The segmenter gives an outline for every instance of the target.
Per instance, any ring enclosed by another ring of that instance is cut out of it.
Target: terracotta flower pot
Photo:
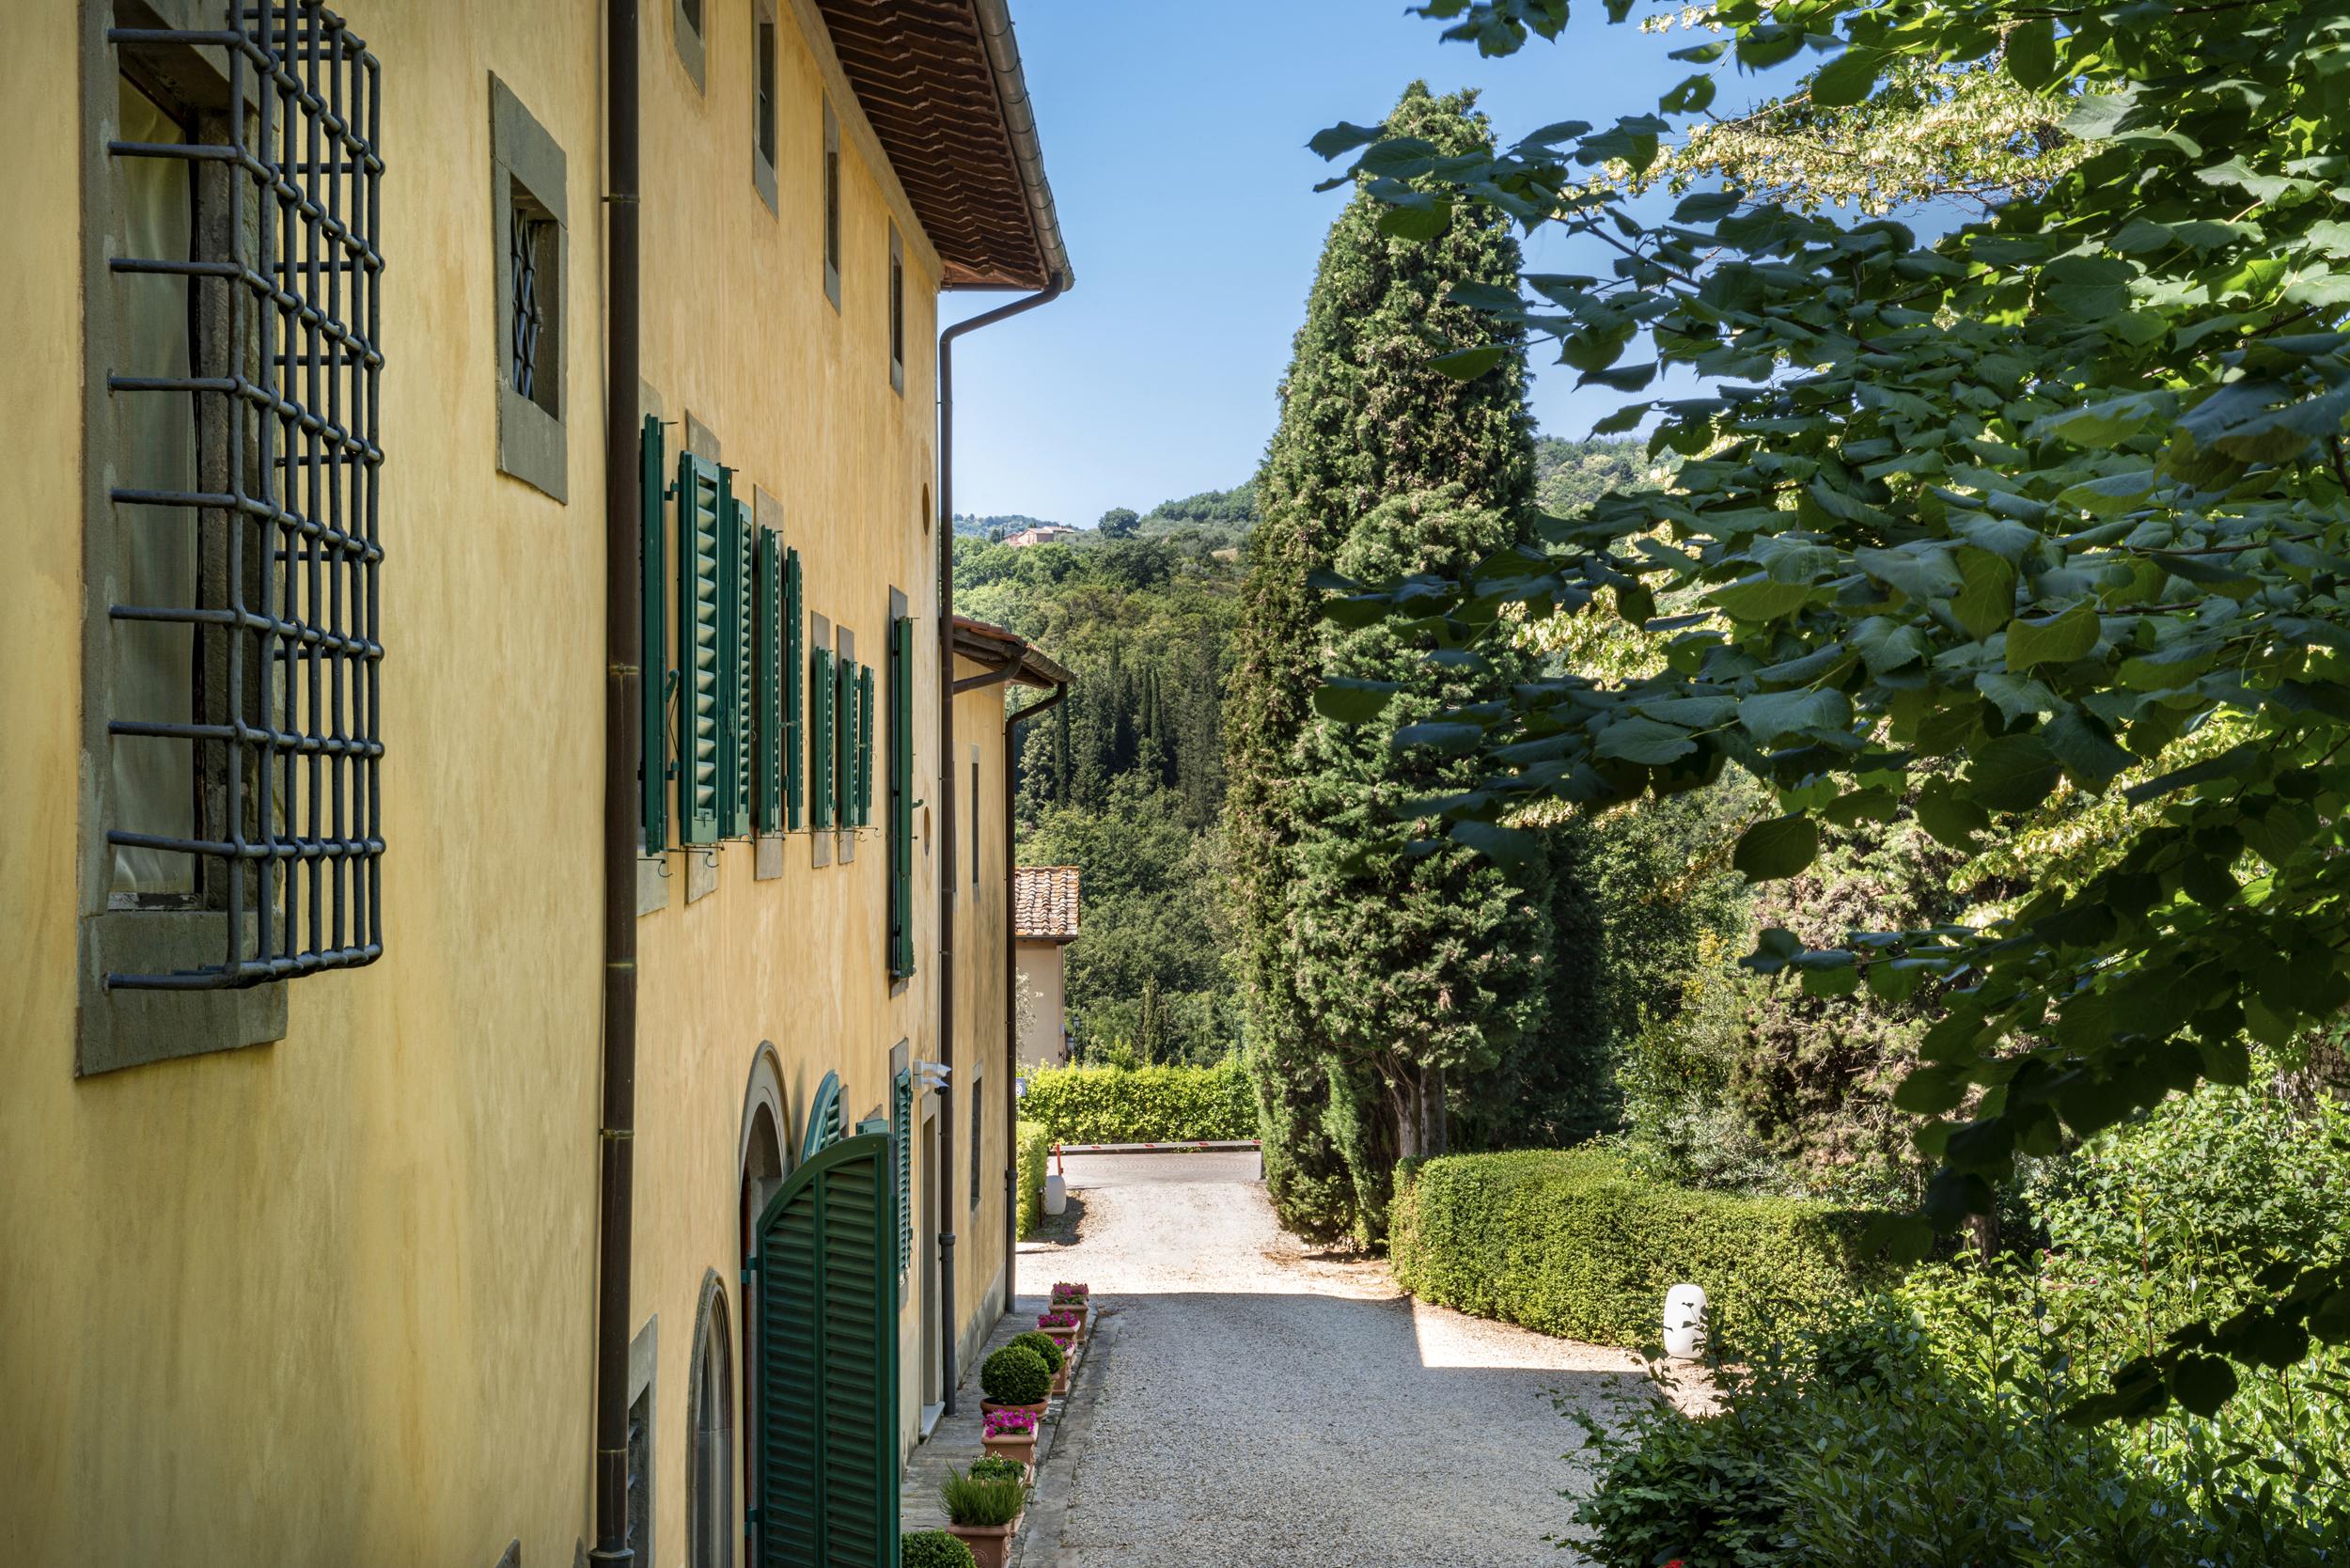
[[[997,1526],[967,1526],[949,1523],[946,1528],[950,1534],[963,1541],[971,1550],[977,1568],[1003,1568],[1008,1560],[1012,1541],[1022,1521],[1022,1515],[1006,1524]]]
[[[1016,1460],[1026,1466],[1033,1466],[1038,1433],[1032,1429],[1026,1433],[997,1435],[983,1435],[982,1441],[986,1453]]]
[[[1025,1411],[1042,1419],[1045,1415],[1050,1399],[1030,1404],[1010,1404],[983,1399],[981,1404],[982,1414],[1001,1410],[1018,1410]]]
[[[1057,1396],[1065,1396],[1069,1393],[1072,1361],[1065,1356],[1060,1371],[1055,1373],[1050,1388],[1050,1394]]]
[[[1063,1353],[1065,1366],[1067,1357],[1077,1341],[1078,1335],[1077,1330],[1073,1328],[1047,1328],[1041,1330],[1053,1340]]]

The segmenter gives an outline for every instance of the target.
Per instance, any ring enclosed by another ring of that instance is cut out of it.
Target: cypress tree
[[[1515,286],[1516,241],[1490,213],[1461,208],[1433,241],[1395,239],[1378,231],[1379,206],[1358,190],[1329,233],[1281,394],[1281,416],[1255,486],[1261,520],[1253,534],[1226,718],[1234,905],[1250,1059],[1260,1090],[1268,1186],[1285,1222],[1304,1233],[1382,1239],[1394,1162],[1447,1147],[1449,1084],[1492,1069],[1526,1027],[1549,950],[1548,891],[1452,845],[1413,857],[1397,852],[1399,807],[1468,782],[1465,764],[1390,745],[1396,729],[1449,704],[1491,695],[1518,673],[1503,659],[1476,671],[1430,663],[1424,643],[1388,622],[1347,632],[1322,623],[1308,574],[1325,567],[1371,580],[1460,567],[1521,536],[1533,502],[1534,464],[1522,337],[1502,337],[1446,294],[1455,282]],[[1437,98],[1415,83],[1386,123],[1454,154],[1491,145],[1468,93]],[[1334,675],[1400,681],[1405,688],[1376,723],[1346,728],[1315,714],[1312,690]],[[1463,384],[1430,367],[1445,341],[1500,341],[1509,352],[1492,371]]]

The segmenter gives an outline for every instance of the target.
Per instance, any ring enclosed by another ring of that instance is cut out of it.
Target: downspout
[[[597,1275],[594,1493],[596,1544],[589,1560],[600,1564],[631,1565],[627,1513],[627,1427],[631,1309],[633,1143],[637,999],[635,881],[639,807],[635,762],[641,752],[641,612],[636,570],[641,545],[636,462],[641,367],[639,327],[639,72],[637,0],[606,0],[606,375],[605,502],[606,734],[603,836],[602,1098]]]
[[[1019,1212],[1017,1126],[1017,1096],[1011,1091],[1018,1079],[1016,926],[1012,938],[1006,941],[1004,973],[1006,1122],[1006,1262],[1002,1309],[1008,1314],[1013,1311],[1016,1293],[1016,1249]],[[1003,722],[1005,866],[1005,907],[1008,922],[1016,922],[1016,866],[1010,849],[1014,834],[1014,792],[1017,726],[1059,704],[1069,692],[1066,684],[1056,687],[1051,696],[1018,711],[1008,712]]]
[[[1065,290],[1065,274],[1057,273],[1046,288],[945,329],[940,335],[938,351],[940,479],[937,533],[939,679],[938,747],[942,819],[938,923],[939,1051],[948,1070],[940,1095],[940,1170],[937,1180],[943,1214],[939,1237],[942,1379],[946,1413],[956,1413],[957,1322],[954,1302],[954,996],[953,944],[957,857],[953,710],[953,412],[952,345],[959,337],[1049,303]]]

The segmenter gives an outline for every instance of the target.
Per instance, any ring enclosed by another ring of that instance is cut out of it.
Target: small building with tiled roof
[[[1014,872],[1015,954],[1020,986],[1019,1059],[1023,1070],[1066,1064],[1070,1054],[1065,1000],[1064,948],[1078,936],[1080,869],[1074,866],[1018,867]]]

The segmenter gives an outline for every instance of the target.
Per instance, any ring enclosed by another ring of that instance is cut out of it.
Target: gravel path
[[[1129,1568],[1136,1562],[1239,1568],[1507,1568],[1582,1562],[1544,1540],[1568,1526],[1562,1489],[1582,1483],[1579,1429],[1555,1408],[1553,1391],[1600,1415],[1642,1389],[1638,1358],[1464,1316],[1402,1296],[1381,1263],[1318,1257],[1277,1227],[1250,1155],[1072,1157],[1067,1174],[1082,1216],[1074,1244],[1022,1249],[1022,1281],[1089,1280],[1103,1308],[1100,1363],[1086,1399],[1057,1545],[1023,1558],[1026,1568]]]

